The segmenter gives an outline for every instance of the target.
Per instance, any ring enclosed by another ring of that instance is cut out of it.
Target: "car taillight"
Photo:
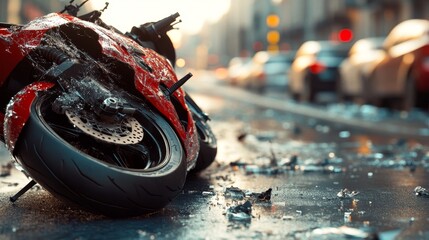
[[[316,62],[311,65],[310,66],[309,68],[311,73],[316,74],[320,74],[321,72],[325,71],[326,67],[322,63],[318,62]]]

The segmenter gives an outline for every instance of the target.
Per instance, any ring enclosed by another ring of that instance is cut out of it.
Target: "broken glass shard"
[[[341,190],[339,190],[341,191],[337,193],[337,197],[341,199],[347,199],[352,198],[360,193],[357,191],[350,191],[349,189],[345,188]]]
[[[429,191],[427,189],[420,186],[417,186],[414,190],[415,195],[418,196],[429,197]]]
[[[250,221],[252,217],[251,212],[252,214],[252,205],[250,201],[247,201],[243,204],[239,205],[230,207],[227,211],[227,215],[229,220],[248,221]]]

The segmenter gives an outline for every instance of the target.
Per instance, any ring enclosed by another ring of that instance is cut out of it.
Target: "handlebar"
[[[159,36],[160,35],[159,33],[163,34],[167,32],[172,29],[173,29],[173,26],[179,22],[175,23],[176,19],[180,16],[180,14],[176,12],[176,13],[171,15],[152,24],[150,24],[151,29]]]
[[[176,13],[171,15],[156,22],[146,23],[137,28],[138,27],[133,27],[131,31],[131,33],[137,35],[139,39],[144,41],[145,40],[153,41],[158,39],[162,37],[162,35],[164,35],[170,30],[174,28],[172,27],[181,21],[176,22],[176,20],[180,15],[180,14],[176,12]]]
[[[166,33],[170,30],[177,24],[181,22],[176,19],[181,15],[177,12],[171,15],[156,22],[152,22],[146,23],[137,27],[132,27],[131,31],[124,34],[129,37],[135,41],[140,45],[144,47],[152,49],[164,56],[171,62],[173,67],[176,60],[176,55],[175,50],[170,38]]]

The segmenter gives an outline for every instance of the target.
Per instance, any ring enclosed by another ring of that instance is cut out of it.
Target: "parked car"
[[[243,72],[242,76],[240,76],[240,83],[239,85],[248,89],[256,91],[261,93],[265,91],[266,81],[265,75],[264,74],[263,67],[264,63],[268,60],[269,56],[269,52],[262,51],[255,53],[255,54],[252,58],[247,67],[246,72]]]
[[[287,51],[283,52],[269,54],[268,59],[264,62],[263,69],[263,73],[265,77],[265,81],[266,87],[282,91],[286,90],[288,86],[288,81],[289,81],[288,77],[291,65],[295,56],[296,51]]]
[[[341,100],[358,100],[364,98],[365,90],[365,81],[368,79],[369,69],[374,63],[380,60],[383,55],[382,45],[385,39],[384,37],[376,37],[372,38],[366,38],[356,41],[349,50],[348,57],[341,63],[339,71],[340,73],[340,79],[338,87],[338,95]]]
[[[230,62],[230,80],[235,85],[250,89],[259,92],[264,92],[267,87],[279,89],[284,89],[288,83],[288,72],[295,53],[291,51],[285,52],[271,52],[261,51],[256,53],[251,59],[233,58]],[[239,60],[240,64],[237,63]]]
[[[297,51],[295,58],[291,66],[290,75],[289,90],[293,98],[296,100],[315,102],[319,93],[326,91],[335,93],[337,88],[337,84],[339,76],[338,69],[341,62],[347,57],[347,53],[349,48],[349,44],[341,43],[330,41],[307,41],[302,44]]]
[[[427,109],[429,104],[429,21],[420,19],[411,19],[400,23],[391,30],[383,44],[383,54],[382,59],[374,64],[368,80],[368,86],[365,90],[367,93],[367,100],[371,102],[381,103],[390,106],[398,107],[404,110],[409,110],[415,106]]]
[[[249,71],[249,67],[252,59],[249,57],[234,57],[229,61],[228,68],[228,74],[227,81],[232,85],[240,85],[240,80],[245,73],[246,75],[246,71]]]

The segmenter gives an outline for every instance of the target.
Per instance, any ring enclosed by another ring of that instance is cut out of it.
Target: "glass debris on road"
[[[252,217],[252,204],[250,201],[246,201],[245,203],[235,206],[230,207],[227,211],[227,216],[229,220],[246,221],[250,221]]]
[[[420,186],[417,186],[414,190],[415,195],[418,196],[429,197],[429,191],[427,189]]]
[[[245,191],[237,187],[228,187],[227,189],[226,187],[224,194],[225,198],[228,198],[236,200],[240,200],[247,199],[248,201],[255,202],[269,202],[271,199],[272,188],[270,188],[266,191],[258,193],[257,192]]]
[[[249,193],[245,195],[247,195],[253,200],[257,202],[269,202],[271,200],[271,196],[272,190],[270,187],[267,191],[260,193]]]
[[[13,167],[13,165],[10,161],[9,163],[2,165],[1,164],[0,177],[6,177],[11,175],[11,170]]]
[[[350,191],[349,189],[345,188],[341,190],[337,193],[337,197],[341,199],[348,199],[353,198],[360,193],[357,191]]]
[[[379,239],[376,234],[370,233],[363,230],[346,226],[342,226],[337,228],[332,227],[320,228],[314,229],[310,234],[309,238],[322,239],[335,239],[340,236],[343,237],[347,238],[360,239]]]
[[[227,187],[224,193],[224,196],[227,198],[236,199],[240,200],[244,199],[245,195],[244,191],[236,187],[229,187],[228,189]]]

